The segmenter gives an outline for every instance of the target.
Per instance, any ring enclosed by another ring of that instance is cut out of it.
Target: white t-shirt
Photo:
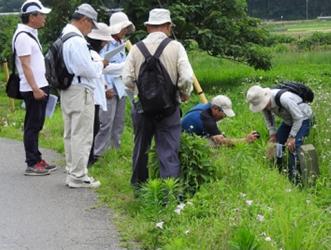
[[[32,38],[28,34],[22,33],[18,35],[18,36],[14,45],[16,50],[16,59],[15,57],[16,66],[20,79],[20,91],[25,92],[32,91],[32,90],[25,77],[22,66],[19,56],[25,56],[30,55],[30,67],[32,71],[35,81],[39,88],[44,87],[49,85],[45,76],[45,66],[44,57],[41,50],[40,45]],[[13,37],[14,38],[18,32],[23,31],[29,32],[31,34],[38,40],[38,34],[37,30],[30,27],[24,24],[18,24],[18,26]]]

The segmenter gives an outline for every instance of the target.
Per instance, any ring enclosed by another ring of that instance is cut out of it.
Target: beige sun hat
[[[92,29],[92,30],[87,36],[92,39],[104,41],[110,41],[112,39],[110,31],[110,28],[107,24],[103,23],[97,23],[97,29]]]
[[[21,7],[21,14],[26,14],[30,13],[37,12],[44,14],[47,14],[51,12],[51,9],[49,8],[44,7],[40,1],[36,0],[28,0],[24,2]]]
[[[169,10],[161,8],[154,8],[156,9],[152,9],[149,13],[149,17],[148,21],[144,22],[144,25],[161,25],[166,23],[170,23],[173,25],[172,20],[171,22],[170,12]]]
[[[232,108],[232,103],[230,99],[226,96],[222,95],[217,95],[219,96],[215,96],[211,101],[211,105],[214,105],[222,109],[226,116],[231,117],[235,116],[235,114]]]
[[[246,99],[249,104],[249,107],[252,112],[259,112],[263,110],[268,104],[271,98],[271,89],[269,88],[262,88],[261,86],[255,85],[256,86],[252,86],[247,92]]]
[[[128,33],[131,33],[135,31],[135,27],[133,23],[129,20],[128,16],[123,12],[117,12],[112,14],[109,20],[110,28],[112,36],[113,35],[120,33],[122,29],[127,28],[128,28]]]

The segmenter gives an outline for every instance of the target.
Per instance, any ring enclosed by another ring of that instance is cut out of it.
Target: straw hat
[[[166,9],[158,8],[154,8],[156,9],[152,9],[149,13],[149,17],[148,21],[145,22],[144,25],[161,25],[166,23],[170,23],[173,24],[170,17],[170,11]]]
[[[92,29],[92,30],[87,36],[92,39],[104,41],[110,41],[112,39],[110,31],[110,28],[107,24],[103,23],[97,23],[97,29]]]
[[[135,31],[135,27],[132,22],[128,19],[127,15],[123,12],[117,12],[113,14],[112,14],[109,20],[110,28],[112,36],[113,35],[120,33],[122,29],[127,28],[129,29],[127,33],[131,33]]]
[[[230,99],[226,96],[222,95],[219,95],[215,97],[211,100],[211,105],[214,105],[222,109],[226,116],[231,117],[235,116],[235,114],[233,110],[232,109],[232,103]]]
[[[246,99],[249,104],[249,107],[252,112],[259,112],[263,110],[268,104],[271,98],[271,89],[269,88],[263,88],[260,86],[254,85],[256,86],[252,86],[247,92]]]

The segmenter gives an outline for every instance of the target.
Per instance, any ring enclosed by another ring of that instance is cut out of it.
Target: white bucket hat
[[[231,117],[235,116],[235,114],[233,110],[232,109],[232,103],[230,99],[226,96],[222,95],[219,95],[215,97],[211,100],[211,105],[214,105],[222,109],[226,116]]]
[[[44,14],[47,14],[51,12],[51,9],[49,8],[44,7],[40,1],[36,0],[28,0],[24,2],[21,7],[21,14],[26,14],[30,13],[37,12]]]
[[[249,107],[252,112],[259,112],[263,110],[268,104],[271,98],[271,89],[269,88],[263,88],[260,86],[254,85],[256,86],[252,86],[247,92],[246,99],[249,104]]]
[[[149,13],[149,18],[147,22],[144,22],[144,25],[161,25],[167,23],[171,23],[173,26],[173,24],[170,17],[170,11],[166,9],[158,8],[154,8],[156,9],[152,9]]]
[[[117,12],[112,14],[109,20],[110,28],[112,36],[113,35],[120,33],[122,29],[127,28],[128,28],[128,33],[131,33],[135,31],[135,27],[132,22],[128,19],[127,15],[123,12]]]
[[[89,18],[93,21],[95,28],[98,28],[97,24],[97,20],[98,14],[94,8],[89,4],[85,3],[79,5],[75,11],[74,13],[76,13],[80,14]]]
[[[99,28],[95,29],[92,29],[92,30],[87,36],[92,39],[104,41],[110,41],[112,39],[110,31],[110,27],[107,24],[103,23],[98,23],[97,26]]]

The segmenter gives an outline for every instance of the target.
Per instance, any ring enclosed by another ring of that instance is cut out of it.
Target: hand
[[[185,102],[189,100],[189,96],[185,94],[181,93],[180,94],[180,98],[182,102]]]
[[[295,150],[295,138],[293,137],[289,137],[287,140],[286,144],[285,144],[288,148],[288,149],[292,154]]]
[[[103,64],[104,69],[109,63],[109,61],[104,59],[102,62]]]
[[[273,134],[269,136],[269,142],[275,143],[277,141],[276,134]]]
[[[249,143],[253,142],[258,139],[260,135],[255,131],[252,132],[246,136],[246,141]]]
[[[106,93],[106,98],[109,99],[111,99],[115,94],[113,90],[114,89],[108,89],[107,91],[106,89],[105,95]]]
[[[40,100],[44,99],[47,95],[42,89],[36,88],[38,89],[33,90],[33,95],[36,100]]]

